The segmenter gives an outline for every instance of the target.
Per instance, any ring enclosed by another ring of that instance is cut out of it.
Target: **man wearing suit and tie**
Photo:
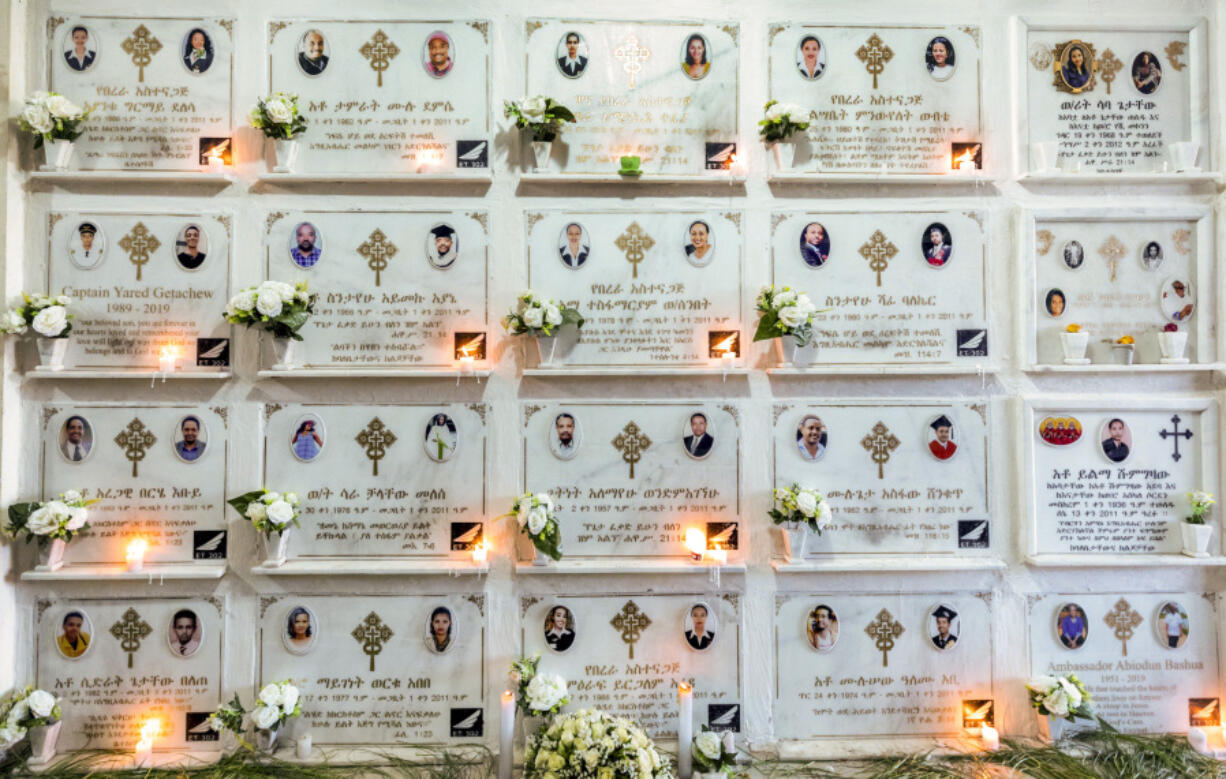
[[[559,249],[561,258],[566,266],[572,268],[580,268],[586,261],[589,254],[589,246],[582,243],[583,227],[577,223],[571,223],[565,227],[566,244]]]
[[[568,55],[557,59],[558,67],[567,78],[576,78],[582,74],[588,62],[588,58],[580,55],[578,51],[581,41],[578,32],[567,32],[565,39],[565,47]]]
[[[62,445],[62,451],[65,457],[72,462],[79,462],[87,458],[92,446],[92,440],[86,440],[85,433],[87,423],[82,416],[71,416],[65,424],[65,440]]]
[[[691,435],[683,438],[687,454],[694,458],[699,459],[706,457],[710,452],[713,445],[713,437],[706,432],[708,422],[704,413],[693,413],[690,419]]]
[[[685,631],[685,637],[688,644],[693,648],[700,651],[709,648],[714,638],[714,633],[706,628],[706,624],[708,617],[708,610],[704,604],[695,604],[690,610],[690,620],[693,628]]]

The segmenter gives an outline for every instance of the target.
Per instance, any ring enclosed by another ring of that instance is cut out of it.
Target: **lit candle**
[[[716,565],[725,565],[727,562],[727,550],[716,544],[714,549],[713,549],[708,552]]]
[[[208,156],[208,169],[210,173],[223,173],[225,169],[225,161],[221,155],[217,154]]]
[[[706,550],[706,537],[704,532],[698,528],[692,527],[686,530],[685,543],[693,561],[697,562],[701,561]]]
[[[474,365],[475,361],[473,355],[465,354],[460,359],[461,373],[471,373],[474,369]]]
[[[1000,747],[1000,740],[998,732],[994,727],[984,724],[981,730],[981,740],[984,748],[988,751],[997,751]]]
[[[170,373],[175,371],[177,360],[177,348],[170,346],[165,346],[160,349],[159,364],[159,373]]]
[[[736,356],[734,352],[730,350],[727,350],[722,353],[721,358],[722,366],[725,371],[732,369],[734,366]]]
[[[132,572],[140,572],[143,568],[144,556],[148,546],[147,541],[142,538],[135,538],[127,544],[125,558],[127,571]]]
[[[693,703],[692,696],[693,686],[686,682],[680,682],[678,690],[679,710],[678,733],[678,775],[680,779],[690,779],[692,772],[692,756],[691,752],[692,738],[692,709]]]
[[[976,170],[976,166],[973,160],[965,159],[959,163],[959,170],[962,172],[972,172]]]
[[[161,726],[160,719],[152,718],[145,721],[140,730],[140,738],[135,747],[134,759],[136,768],[149,768],[151,764],[151,757],[153,742],[160,732]]]
[[[299,760],[305,760],[309,758],[312,750],[313,740],[311,734],[307,733],[297,737],[296,744],[296,755]]]
[[[499,740],[499,758],[498,779],[511,779],[513,763],[513,738],[515,722],[515,693],[511,690],[506,690],[502,693],[501,702],[500,735]]]
[[[488,548],[486,542],[483,541],[472,549],[472,559],[475,564],[482,565],[487,562],[488,552]]]

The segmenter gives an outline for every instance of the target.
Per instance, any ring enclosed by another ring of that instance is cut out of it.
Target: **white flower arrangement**
[[[19,123],[22,130],[35,135],[34,149],[41,148],[44,142],[59,141],[74,141],[84,132],[81,126],[91,112],[75,104],[59,93],[38,91],[25,99],[24,108],[19,117]]]
[[[514,500],[511,511],[502,516],[514,516],[518,523],[520,531],[529,536],[537,550],[556,561],[562,558],[560,547],[560,526],[557,518],[553,511],[554,505],[550,496],[546,493],[525,493]]]
[[[257,702],[248,717],[256,729],[266,731],[275,731],[288,720],[300,715],[299,690],[287,680],[268,684],[262,688],[257,698]]]
[[[674,779],[676,775],[671,764],[658,752],[653,742],[636,722],[623,718],[616,718],[598,710],[583,710],[559,715],[537,736],[530,736],[524,762],[524,779],[655,779]]]
[[[266,137],[278,140],[288,140],[305,133],[307,121],[300,113],[297,95],[281,91],[275,91],[270,96],[260,99],[250,112],[249,121],[251,127],[261,130]]]
[[[13,306],[0,319],[0,334],[24,335],[30,328],[38,335],[49,338],[67,338],[72,328],[71,320],[75,317],[67,309],[72,303],[71,298],[65,295],[51,296],[38,293],[31,294],[22,292],[22,302]]]
[[[550,142],[554,140],[566,122],[576,122],[575,117],[570,110],[551,98],[541,95],[522,98],[518,101],[504,100],[504,117],[513,118],[517,128],[530,132],[534,141]]]
[[[1188,524],[1201,525],[1205,524],[1205,517],[1212,505],[1216,503],[1211,493],[1198,490],[1187,493],[1191,509],[1191,514],[1183,520]]]
[[[1078,718],[1098,720],[1090,705],[1090,693],[1074,673],[1067,676],[1037,676],[1026,683],[1031,705],[1042,715],[1063,718],[1073,721]]]
[[[809,112],[797,105],[771,100],[764,105],[764,118],[758,122],[762,140],[767,143],[772,143],[786,140],[795,134],[807,130],[809,126],[808,118]]]
[[[292,284],[269,280],[255,287],[246,288],[232,297],[226,306],[224,317],[229,323],[246,325],[247,327],[260,326],[275,337],[300,341],[304,340],[298,333],[313,313],[317,295],[309,292],[306,281]]]
[[[50,725],[60,720],[62,715],[59,698],[46,691],[31,686],[12,690],[0,699],[0,748],[14,744],[22,739],[30,728]]]
[[[79,490],[69,490],[60,494],[58,498],[50,501],[17,503],[8,508],[8,522],[3,531],[14,539],[23,536],[26,542],[36,541],[42,546],[53,540],[70,541],[75,534],[88,528],[89,518],[88,506],[97,503],[99,499],[86,499]]]
[[[756,308],[761,314],[754,337],[754,342],[789,336],[794,338],[798,346],[804,346],[813,340],[813,317],[819,313],[806,294],[786,286],[777,289],[774,285],[762,286],[756,301]]]
[[[241,734],[243,727],[243,718],[247,714],[236,692],[230,704],[223,704],[209,716],[208,723],[211,730],[218,733],[229,731],[237,735]]]
[[[279,493],[262,488],[238,496],[227,501],[243,517],[251,521],[254,528],[265,535],[284,532],[290,525],[299,526],[297,508],[300,501],[296,493],[291,492]]]
[[[832,511],[828,502],[818,490],[799,487],[796,483],[786,488],[775,488],[774,493],[774,507],[769,511],[769,515],[776,524],[791,522],[803,523],[820,536],[824,530],[832,523]]]
[[[581,328],[585,321],[577,309],[565,306],[562,302],[538,297],[533,290],[526,290],[517,297],[516,307],[502,319],[502,323],[506,331],[512,335],[553,336],[557,329],[569,323]]]
[[[732,732],[725,732],[723,737],[703,726],[703,730],[694,737],[691,749],[695,767],[705,773],[723,773],[730,777],[734,775],[737,754],[735,750]]]
[[[540,716],[559,713],[562,707],[569,703],[567,682],[561,675],[540,673],[535,676],[526,687],[525,696],[527,706],[532,714]]]

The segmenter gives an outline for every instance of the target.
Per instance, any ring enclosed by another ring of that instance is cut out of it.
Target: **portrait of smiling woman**
[[[687,260],[693,265],[699,267],[704,267],[710,264],[714,257],[714,251],[709,224],[701,220],[696,220],[689,225],[686,236],[687,240],[684,248]]]
[[[314,614],[309,608],[300,605],[292,608],[286,618],[286,628],[283,637],[283,643],[292,654],[306,654],[313,648],[318,632],[318,622]]]
[[[693,80],[700,80],[708,74],[710,68],[708,40],[701,34],[695,33],[688,37],[683,54],[682,69],[686,76]]]
[[[427,647],[432,651],[439,654],[445,653],[455,645],[455,626],[452,611],[444,606],[438,606],[432,610],[427,628],[426,641]]]

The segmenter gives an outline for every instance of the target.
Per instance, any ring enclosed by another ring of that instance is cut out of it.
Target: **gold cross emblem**
[[[153,55],[162,49],[162,44],[142,23],[133,32],[130,37],[124,40],[121,45],[123,50],[131,56],[132,63],[138,67],[138,81],[143,83],[143,69],[150,64]]]
[[[146,451],[157,442],[157,437],[147,429],[139,418],[135,418],[114,439],[115,443],[125,451],[125,457],[133,464],[132,473],[134,478],[138,476],[138,463],[144,459]]]
[[[370,657],[370,671],[375,672],[375,657],[381,653],[383,646],[393,635],[393,631],[383,623],[380,617],[373,611],[352,631],[353,638],[362,645],[362,652]]]
[[[1125,255],[1127,250],[1123,244],[1116,236],[1112,235],[1100,246],[1099,251],[1100,255],[1104,257],[1110,270],[1110,281],[1116,281],[1116,274],[1119,260]]]
[[[1123,63],[1116,57],[1109,47],[1103,53],[1098,62],[1098,69],[1102,80],[1106,85],[1106,91],[1109,96],[1111,92],[1111,83],[1115,80],[1117,72],[1123,67]]]
[[[1180,58],[1186,50],[1187,44],[1183,41],[1173,40],[1165,47],[1164,51],[1172,68],[1176,71],[1181,71],[1186,67],[1187,63],[1183,62]]]
[[[1143,620],[1141,615],[1133,609],[1126,599],[1122,598],[1115,604],[1113,610],[1104,615],[1104,622],[1113,629],[1115,638],[1122,642],[1122,655],[1127,657],[1127,640],[1132,639],[1135,628],[1139,626]]]
[[[382,87],[382,73],[389,68],[391,60],[395,58],[400,52],[398,48],[381,29],[378,29],[370,41],[366,42],[359,50],[363,57],[370,61],[370,66],[377,74],[377,86]]]
[[[153,252],[160,248],[160,241],[139,221],[129,233],[124,236],[118,241],[118,245],[128,254],[130,262],[136,266],[136,280],[140,282],[142,273],[142,266],[148,263]]]
[[[650,447],[652,443],[649,437],[641,433],[640,429],[634,421],[630,421],[616,437],[612,442],[613,446],[621,452],[623,461],[629,465],[629,478],[634,479],[634,465],[641,460],[642,452]]]
[[[859,252],[869,263],[870,269],[876,273],[877,287],[882,286],[882,273],[887,270],[889,261],[897,254],[898,250],[896,246],[886,238],[880,230],[875,230],[868,241],[859,248]]]
[[[890,452],[900,446],[900,441],[891,433],[883,422],[879,421],[875,424],[870,433],[861,440],[862,447],[871,453],[873,462],[878,466],[878,479],[884,479],[883,468],[890,458]]]
[[[152,627],[132,608],[128,608],[124,613],[121,619],[115,622],[110,629],[111,634],[121,642],[121,650],[128,654],[127,668],[133,668],[133,654],[140,650],[142,639],[152,634]]]
[[[356,440],[365,450],[365,455],[373,462],[373,477],[378,475],[378,462],[386,455],[386,449],[394,444],[398,438],[391,432],[378,417],[374,417],[367,426],[356,436]]]
[[[396,255],[398,249],[381,230],[375,229],[370,235],[367,241],[361,244],[357,250],[360,255],[367,259],[369,268],[375,272],[376,278],[376,287],[380,286],[381,272],[387,269],[389,260]]]
[[[873,89],[878,89],[878,77],[883,71],[886,63],[892,59],[894,52],[887,46],[883,42],[877,34],[873,33],[866,42],[857,50],[856,55],[865,65],[866,71],[873,76]]]
[[[631,263],[633,271],[632,277],[637,279],[637,264],[641,263],[645,257],[645,252],[654,246],[654,241],[636,222],[632,222],[616,240],[615,245],[624,252],[627,261]]]
[[[894,649],[896,640],[904,631],[903,626],[893,618],[889,611],[883,608],[874,620],[866,626],[866,633],[874,640],[876,649],[883,653],[883,667],[888,667],[888,652]]]
[[[652,620],[640,610],[638,606],[632,601],[627,601],[623,608],[611,621],[611,625],[620,632],[620,638],[629,646],[629,659],[634,659],[634,646],[640,638],[643,631],[652,624]]]
[[[623,63],[623,70],[629,77],[629,87],[632,91],[636,85],[636,77],[643,69],[643,62],[650,58],[652,51],[640,46],[636,36],[632,34],[626,38],[624,43],[616,49],[614,53],[616,58]]]

